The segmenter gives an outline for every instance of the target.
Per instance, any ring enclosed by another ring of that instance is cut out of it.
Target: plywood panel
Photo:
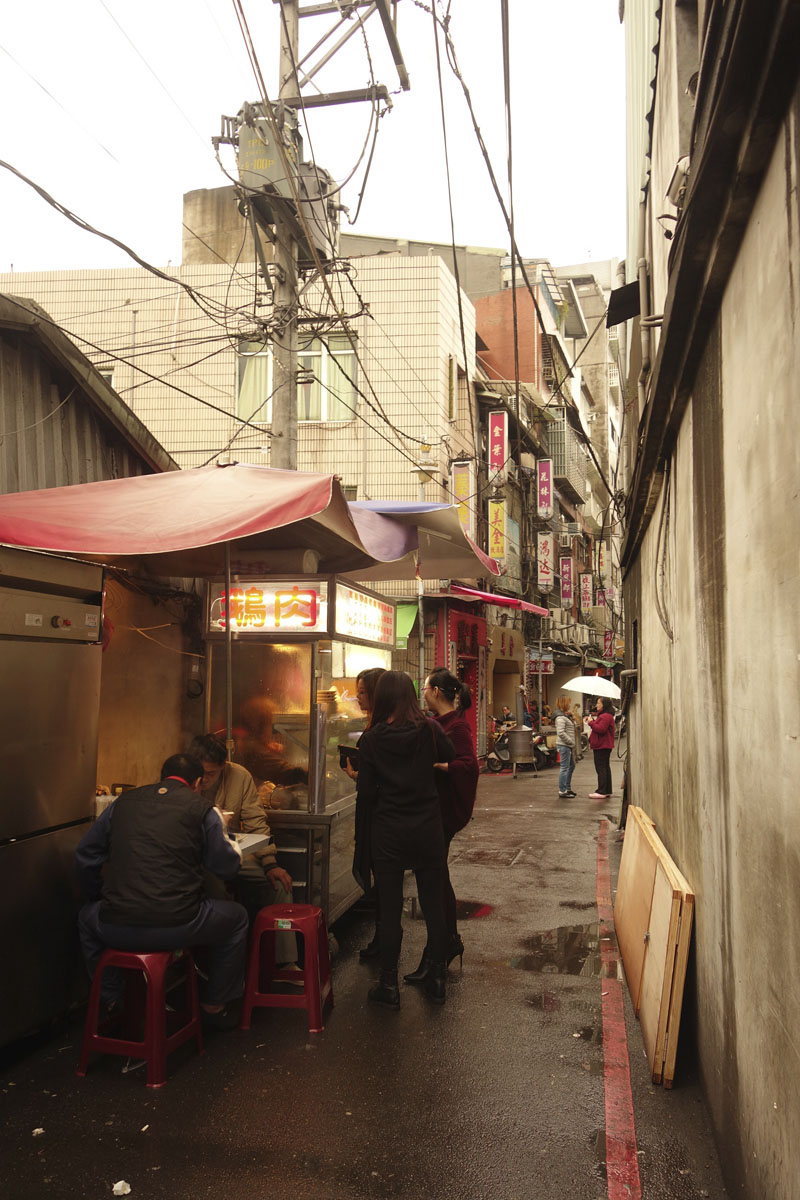
[[[648,930],[657,859],[654,847],[645,832],[645,821],[641,810],[631,805],[626,829],[614,907],[614,923],[634,1012],[639,1013],[641,987],[646,951],[645,936]]]
[[[668,1020],[663,1075],[663,1085],[668,1088],[673,1085],[683,997],[693,923],[695,898],[684,879],[685,888],[682,895],[681,918]]]
[[[644,964],[639,1015],[651,1074],[654,1082],[660,1083],[663,1071],[666,1035],[681,908],[681,893],[673,884],[660,859],[657,864],[652,899],[646,956]]]

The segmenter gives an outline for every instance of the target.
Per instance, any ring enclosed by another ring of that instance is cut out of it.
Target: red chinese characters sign
[[[548,519],[553,515],[552,468],[552,459],[540,459],[537,463],[537,513],[540,518]]]
[[[488,459],[489,473],[490,477],[499,475],[504,480],[506,476],[506,467],[508,456],[508,417],[505,411],[496,411],[489,414],[488,427],[489,438]]]
[[[239,584],[231,588],[229,598],[221,584],[212,585],[210,596],[209,627],[210,632],[222,632],[226,626],[226,608],[230,610],[230,624],[233,631],[247,633],[278,633],[288,631],[327,633],[327,583],[311,582],[277,581],[256,581]]]
[[[607,630],[604,634],[604,657],[607,659],[611,659],[614,655],[614,636],[613,631]]]
[[[571,609],[574,602],[574,563],[572,557],[563,557],[559,559],[560,565],[561,601],[561,607],[567,609]]]
[[[335,625],[337,635],[375,643],[383,646],[394,647],[395,641],[395,605],[349,586],[337,583]]]
[[[592,597],[593,595],[592,576],[589,572],[580,576],[580,606],[583,611],[588,613],[592,606]]]
[[[537,538],[538,587],[540,591],[546,592],[552,589],[554,581],[555,537],[551,534],[538,533]]]

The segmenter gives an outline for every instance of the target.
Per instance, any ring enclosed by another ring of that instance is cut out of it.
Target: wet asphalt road
[[[133,1200],[235,1197],[331,1200],[428,1196],[438,1200],[599,1200],[607,1195],[604,1161],[605,1130],[600,958],[597,935],[596,866],[598,823],[607,815],[613,883],[622,847],[616,837],[619,797],[598,806],[586,798],[596,782],[588,756],[574,773],[575,801],[557,800],[557,772],[481,777],[474,822],[453,842],[451,874],[464,914],[460,927],[466,948],[462,971],[453,963],[446,1006],[436,1009],[414,988],[404,987],[400,1013],[368,1007],[365,996],[375,968],[359,963],[357,950],[372,935],[369,915],[353,913],[336,927],[341,949],[334,966],[335,1007],[320,1035],[309,1035],[302,1011],[255,1012],[252,1031],[211,1035],[202,1058],[186,1046],[171,1057],[168,1086],[156,1093],[145,1089],[142,1069],[123,1076],[121,1058],[94,1059],[85,1080],[74,1076],[81,1030],[80,1018],[0,1072],[0,1176],[4,1200],[109,1197],[116,1181],[127,1180]],[[696,1076],[690,1038],[680,1047],[675,1087],[670,1093],[650,1083],[639,1027],[626,996],[626,1017],[642,1194],[650,1200],[726,1196]],[[413,877],[406,876],[407,910],[401,970],[414,969],[424,943],[424,926],[413,902]]]

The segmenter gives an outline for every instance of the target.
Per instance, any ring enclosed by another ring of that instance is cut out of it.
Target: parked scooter
[[[513,726],[510,722],[497,726],[494,744],[492,749],[487,756],[486,765],[490,772],[497,773],[512,765],[509,744],[508,732]]]
[[[548,747],[547,742],[547,736],[540,733],[533,734],[534,757],[537,771],[549,767],[558,765],[558,751],[556,747]]]

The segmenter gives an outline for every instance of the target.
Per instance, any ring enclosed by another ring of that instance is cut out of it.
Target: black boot
[[[439,962],[431,961],[429,970],[424,980],[423,985],[425,993],[432,1002],[441,1005],[445,1003],[446,995],[446,985],[447,963],[443,961]]]
[[[460,960],[460,966],[463,967],[463,960],[464,944],[459,934],[455,933],[450,939],[448,948],[447,959],[448,966],[458,956]]]
[[[397,971],[381,969],[379,981],[368,991],[368,1001],[395,1010],[400,1008],[400,1000]]]
[[[416,970],[403,976],[404,983],[418,984],[423,982],[427,976],[431,965],[431,961],[427,948],[423,953],[422,958]]]
[[[379,940],[380,926],[376,924],[375,932],[371,941],[359,951],[359,957],[361,961],[367,961],[377,958],[379,954]]]

